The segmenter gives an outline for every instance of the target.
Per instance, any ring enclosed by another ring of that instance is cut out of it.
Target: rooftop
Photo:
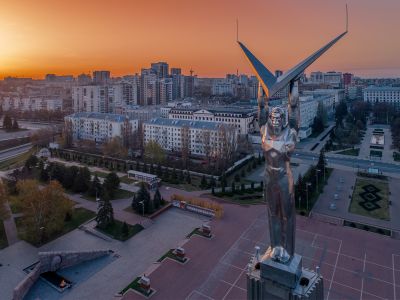
[[[67,117],[74,118],[86,118],[91,119],[108,120],[118,122],[122,122],[126,120],[127,118],[126,116],[118,114],[105,113],[85,112],[79,112],[67,116]]]
[[[233,126],[225,124],[218,122],[195,121],[191,120],[171,119],[162,118],[155,118],[148,121],[143,124],[148,124],[166,126],[177,127],[182,128],[180,127],[185,127],[202,129],[217,130],[224,126],[233,127]]]
[[[368,87],[363,90],[365,91],[400,91],[400,87],[386,86],[368,86]]]

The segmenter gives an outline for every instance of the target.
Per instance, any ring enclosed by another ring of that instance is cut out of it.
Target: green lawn
[[[51,236],[46,236],[42,244],[45,244],[73,230],[77,228],[82,224],[95,217],[96,215],[95,213],[84,208],[76,208],[72,211],[72,215],[70,220],[64,222],[64,225],[61,231],[55,233]],[[22,217],[16,219],[16,223],[19,237],[32,244],[37,247],[40,246],[40,243],[37,243],[24,234],[25,231],[23,222]]]
[[[127,191],[122,189],[118,189],[111,198],[110,200],[115,200],[119,199],[132,198],[134,194],[133,192]],[[82,199],[83,198],[90,201],[96,201],[95,196],[88,195],[84,194],[86,195],[82,195]]]
[[[8,246],[7,238],[6,235],[4,227],[3,222],[4,221],[0,220],[0,249],[2,249]]]
[[[24,165],[26,160],[33,154],[35,153],[35,150],[33,149],[30,150],[22,154],[4,161],[0,162],[0,170],[3,171],[12,169],[20,167]]]
[[[97,171],[93,171],[95,172],[92,172],[93,177],[94,176],[96,175],[101,178],[106,178],[106,177],[110,172],[109,173],[105,172]]]
[[[142,225],[138,224],[133,225],[127,224],[129,231],[128,235],[123,235],[122,230],[123,222],[117,221],[119,220],[114,220],[114,224],[110,225],[106,229],[102,229],[98,227],[96,227],[97,230],[105,234],[110,236],[115,239],[122,241],[126,241],[127,240],[138,233],[144,229]]]
[[[388,183],[383,181],[367,179],[362,179],[358,178],[356,182],[355,187],[349,209],[351,213],[357,214],[368,217],[384,220],[390,220],[389,206],[388,202],[389,194],[389,190]],[[360,194],[366,191],[362,188],[368,185],[374,186],[380,190],[377,194],[382,199],[374,203],[381,207],[376,209],[369,211],[359,204],[365,201]]]
[[[358,156],[359,154],[360,149],[358,148],[354,148],[356,149],[349,149],[339,152],[335,153],[338,154],[345,155],[354,156]]]

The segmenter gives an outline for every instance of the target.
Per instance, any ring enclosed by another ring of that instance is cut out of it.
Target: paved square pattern
[[[400,248],[390,250],[397,253],[388,253],[388,249],[382,249],[382,253],[375,253],[375,248],[365,249],[358,247],[358,251],[352,250],[355,242],[348,238],[344,240],[303,229],[297,229],[296,252],[303,256],[303,266],[314,270],[318,265],[324,279],[325,299],[395,299],[400,296]],[[218,263],[203,284],[189,294],[187,298],[191,300],[200,299],[246,299],[246,267],[256,245],[260,246],[262,251],[266,250],[269,238],[266,220],[261,217],[253,222],[250,226],[221,258]],[[370,233],[371,237],[370,243],[374,243],[374,237],[381,238],[381,237]]]

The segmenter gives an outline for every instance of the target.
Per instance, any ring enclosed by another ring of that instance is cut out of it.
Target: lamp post
[[[316,169],[316,188],[318,192],[318,173],[322,171],[320,169]]]
[[[308,182],[306,184],[306,198],[307,196],[306,201],[307,199],[306,206],[307,211],[308,213],[309,200],[308,187],[312,185],[310,184],[312,183]]]

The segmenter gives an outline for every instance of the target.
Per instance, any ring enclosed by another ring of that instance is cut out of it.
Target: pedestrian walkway
[[[19,241],[18,234],[14,218],[14,216],[13,216],[8,202],[6,202],[5,206],[6,210],[8,210],[10,214],[10,217],[6,220],[3,221],[5,231],[8,243],[8,245],[11,245]]]

